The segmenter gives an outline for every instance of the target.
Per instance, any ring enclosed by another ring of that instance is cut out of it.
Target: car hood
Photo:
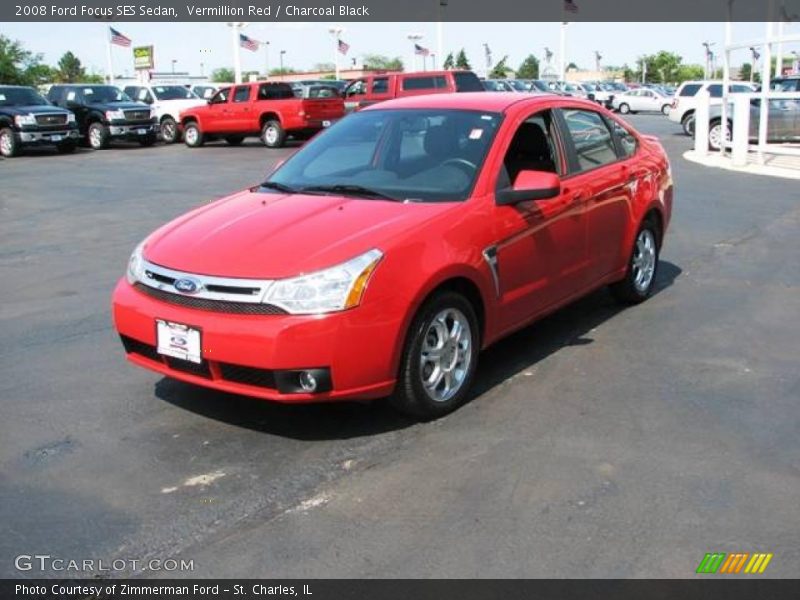
[[[181,111],[190,108],[207,104],[205,100],[195,98],[193,99],[160,100],[153,104],[153,106],[156,110],[165,109]]]
[[[255,192],[248,190],[199,208],[165,225],[149,236],[143,254],[148,261],[172,269],[202,275],[265,279],[289,277],[322,269],[344,262],[373,248],[384,251],[399,239],[416,231],[424,223],[445,212],[458,209],[461,203],[406,203],[369,199],[297,194],[293,195]]]
[[[27,106],[12,106],[2,107],[3,111],[14,115],[35,114],[42,114],[46,113],[51,114],[55,113],[60,114],[69,114],[71,111],[52,105],[31,105]]]

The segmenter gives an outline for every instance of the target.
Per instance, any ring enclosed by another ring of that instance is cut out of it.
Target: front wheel
[[[681,123],[684,133],[692,138],[694,136],[695,124],[695,118],[694,113],[687,115],[682,119]]]
[[[184,129],[184,141],[187,146],[193,148],[202,146],[204,142],[203,138],[203,134],[196,122],[189,122]]]
[[[396,389],[389,402],[399,411],[419,419],[428,420],[440,417],[456,409],[465,401],[476,369],[480,344],[479,325],[473,306],[461,295],[454,292],[442,292],[429,299],[415,316],[407,335]]]
[[[171,117],[167,116],[162,121],[160,127],[160,131],[162,139],[166,144],[171,144],[179,141],[179,134],[176,121]]]
[[[89,126],[88,133],[88,139],[90,147],[95,150],[99,150],[107,148],[109,144],[109,133],[108,128],[99,122],[94,122]]]
[[[671,107],[671,105],[667,104],[666,104],[662,106],[661,109],[662,114],[667,115],[669,114]]]
[[[0,154],[4,157],[10,158],[18,155],[19,153],[20,146],[16,138],[12,129],[7,127],[0,130]]]
[[[262,128],[262,133],[261,137],[264,144],[270,148],[279,148],[284,145],[286,138],[286,133],[279,121],[273,120],[265,122]]]
[[[619,112],[622,114],[627,114],[630,112],[630,108],[628,104],[624,103],[621,103],[619,107]]]
[[[648,219],[641,226],[637,234],[624,279],[611,285],[609,289],[618,301],[628,304],[637,304],[648,298],[652,293],[654,286],[659,260],[659,233],[657,225],[653,219]]]

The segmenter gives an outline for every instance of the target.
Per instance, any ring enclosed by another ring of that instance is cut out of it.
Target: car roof
[[[446,93],[409,96],[386,101],[367,107],[362,110],[411,109],[445,109],[468,110],[495,112],[503,112],[519,102],[529,102],[533,100],[552,100],[556,98],[566,101],[564,97],[545,92],[522,94],[510,94],[506,92],[462,92],[458,93]],[[596,103],[573,98],[569,98],[570,103],[574,102],[581,105],[597,107]]]

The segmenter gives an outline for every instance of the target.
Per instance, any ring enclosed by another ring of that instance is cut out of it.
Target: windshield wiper
[[[287,185],[272,181],[265,181],[260,184],[260,187],[274,190],[282,192],[289,194],[295,194],[299,191]]]
[[[391,196],[379,191],[355,184],[333,184],[331,185],[318,185],[301,188],[299,192],[327,192],[353,196],[358,196],[368,198],[374,198],[399,202],[404,201],[399,198]]]

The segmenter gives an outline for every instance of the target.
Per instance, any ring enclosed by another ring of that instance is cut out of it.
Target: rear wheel
[[[279,148],[284,145],[286,138],[286,132],[278,121],[274,120],[270,120],[265,122],[262,128],[262,133],[261,137],[263,142],[267,147],[274,148]]]
[[[184,128],[184,142],[189,147],[200,147],[204,144],[203,134],[196,122],[193,121],[186,124]]]
[[[634,304],[642,302],[652,294],[659,262],[660,234],[656,221],[651,218],[644,221],[637,233],[625,276],[622,280],[611,285],[609,290],[618,301],[628,304]]]
[[[619,112],[622,114],[627,114],[630,112],[630,108],[628,104],[627,103],[623,103],[619,105]]]
[[[94,122],[89,126],[88,133],[88,139],[90,147],[96,150],[104,149],[108,147],[109,143],[109,135],[108,128],[99,122]]]
[[[476,369],[480,345],[479,324],[472,305],[460,294],[453,292],[442,292],[434,296],[423,305],[412,322],[406,339],[396,390],[389,400],[396,409],[408,415],[425,420],[438,418],[456,409],[465,401]]]
[[[167,144],[171,144],[179,141],[179,134],[176,121],[171,116],[167,116],[161,121],[160,130],[162,140]]]
[[[723,130],[721,119],[711,121],[708,135],[709,149],[717,151],[722,148]],[[727,127],[724,134],[727,143],[731,141],[731,124]]]
[[[695,117],[694,113],[691,113],[685,116],[684,116],[681,122],[682,127],[685,134],[691,137],[695,136],[694,135],[695,125]]]
[[[12,129],[7,127],[0,130],[0,154],[5,157],[10,158],[18,155],[20,150],[20,145],[17,140]]]
[[[244,140],[244,136],[228,136],[224,139],[229,145],[236,146],[240,145],[243,141]]]

